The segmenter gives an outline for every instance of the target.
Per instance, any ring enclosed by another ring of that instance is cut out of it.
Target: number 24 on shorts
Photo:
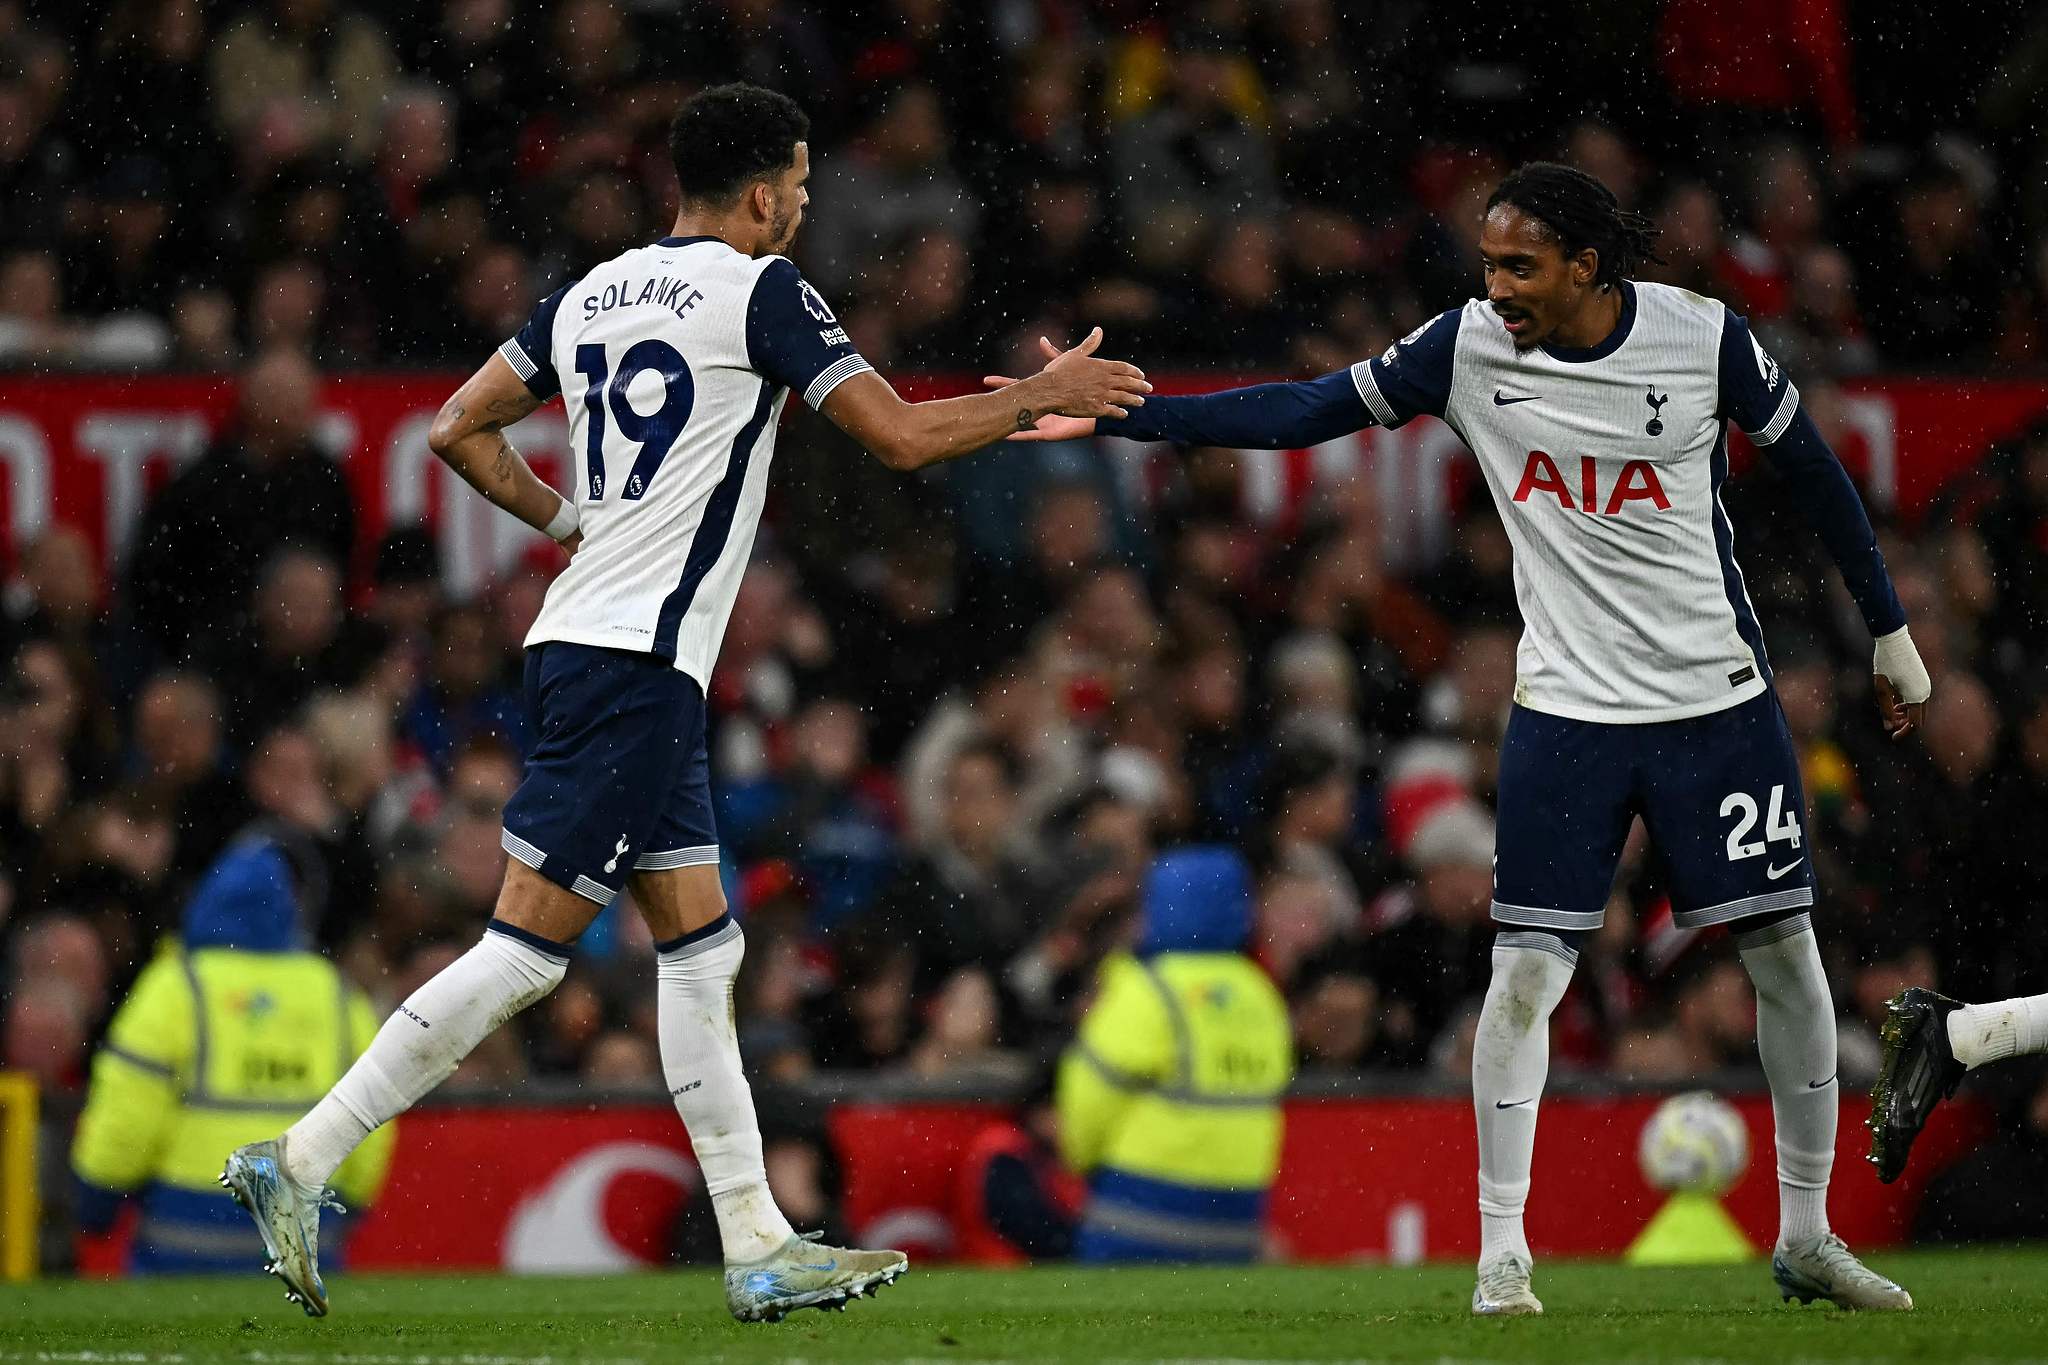
[[[1726,840],[1727,856],[1731,862],[1761,856],[1766,852],[1767,842],[1786,842],[1793,850],[1802,847],[1802,836],[1797,812],[1784,806],[1785,787],[1781,784],[1771,788],[1765,825],[1766,841],[1744,842],[1758,822],[1759,806],[1755,798],[1744,792],[1732,792],[1723,799],[1719,812],[1723,818],[1733,815],[1738,817]]]

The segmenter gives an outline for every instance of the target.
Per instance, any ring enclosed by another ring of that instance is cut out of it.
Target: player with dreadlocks
[[[1863,1309],[1910,1309],[1910,1295],[1860,1263],[1829,1227],[1826,1206],[1838,1117],[1835,1016],[1810,917],[1815,891],[1799,769],[1718,492],[1728,472],[1726,422],[1736,422],[1774,465],[1830,550],[1874,639],[1874,687],[1882,724],[1896,739],[1917,728],[1930,686],[1858,494],[1802,407],[1795,385],[1723,303],[1630,276],[1654,255],[1654,232],[1594,178],[1559,164],[1520,167],[1490,197],[1478,240],[1486,295],[1437,316],[1377,357],[1315,380],[1151,401],[1122,420],[1046,418],[1010,439],[1069,439],[1095,432],[1208,447],[1299,448],[1428,413],[1450,424],[1476,456],[1511,537],[1523,634],[1498,771],[1493,973],[1474,1040],[1481,1244],[1474,1313],[1537,1314],[1524,1221],[1538,1106],[1548,1071],[1548,1019],[1569,985],[1583,938],[1599,929],[1624,842],[1636,817],[1650,833],[1680,928],[1726,927],[1756,988],[1759,1049],[1773,1100],[1781,1217],[1772,1274],[1782,1296]]]

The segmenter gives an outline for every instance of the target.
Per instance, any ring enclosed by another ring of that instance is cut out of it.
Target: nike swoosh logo
[[[796,1263],[798,1267],[802,1269],[826,1273],[836,1270],[838,1264],[836,1258],[823,1264],[805,1263]]]
[[[1803,857],[1782,868],[1774,866],[1768,866],[1766,874],[1768,879],[1775,880],[1794,870],[1804,862]]]
[[[1823,1081],[1817,1082],[1808,1082],[1809,1090],[1816,1090],[1827,1086],[1835,1081],[1839,1073],[1833,1073]]]
[[[1527,1105],[1534,1102],[1535,1097],[1531,1097],[1520,1101],[1508,1102],[1496,1101],[1496,1108],[1501,1110]]]
[[[1535,400],[1541,395],[1530,395],[1514,397],[1505,397],[1498,388],[1492,400],[1496,406],[1506,406]]]

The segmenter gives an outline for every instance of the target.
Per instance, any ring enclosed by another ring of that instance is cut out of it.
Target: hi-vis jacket
[[[1105,963],[1099,995],[1062,1063],[1058,1086],[1061,1149],[1068,1164],[1090,1176],[1090,1197],[1080,1237],[1080,1253],[1086,1259],[1247,1260],[1257,1253],[1266,1195],[1277,1170],[1283,1126],[1281,1099],[1294,1071],[1289,1019],[1283,999],[1263,970],[1240,953],[1224,951],[1164,952],[1141,958],[1117,956]]]
[[[89,1095],[71,1149],[85,1226],[109,1223],[122,1196],[140,1193],[143,1211],[132,1258],[137,1269],[172,1271],[245,1268],[263,1258],[256,1229],[216,1181],[225,1158],[238,1145],[278,1135],[320,1099],[368,1044],[379,1024],[370,1004],[324,956],[294,947],[296,909],[289,904],[283,855],[272,844],[245,842],[232,847],[202,881],[187,912],[183,941],[166,940],[119,1009],[93,1065]],[[376,1196],[388,1167],[396,1126],[387,1125],[369,1138],[338,1171],[332,1185],[352,1211]]]

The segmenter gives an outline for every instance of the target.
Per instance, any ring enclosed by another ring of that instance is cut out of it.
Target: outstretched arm
[[[1251,449],[1288,449],[1317,445],[1376,423],[1360,396],[1348,369],[1310,381],[1261,384],[1196,396],[1152,397],[1142,410],[1120,419],[1048,416],[1009,436],[1014,440],[1068,440],[1096,434],[1193,446],[1220,446]],[[987,375],[983,381],[1000,395],[1025,382]]]
[[[1290,449],[1316,445],[1373,425],[1396,427],[1421,414],[1443,417],[1450,392],[1459,326],[1459,310],[1448,311],[1420,326],[1378,356],[1311,381],[1255,385],[1206,395],[1154,399],[1143,412],[1117,422],[1046,417],[1011,440],[1065,440],[1096,434],[1113,434],[1133,439],[1240,448]],[[983,382],[997,388],[1013,382],[1003,376],[988,376]]]
[[[1135,366],[1094,356],[1103,336],[1097,327],[1081,344],[1065,352],[1053,351],[1054,360],[1040,373],[998,391],[916,403],[905,402],[881,376],[866,368],[839,382],[821,402],[823,414],[893,469],[913,470],[975,451],[1015,433],[1027,431],[1050,413],[1073,419],[1121,418],[1144,405],[1151,386]]]
[[[541,480],[503,434],[503,429],[534,411],[544,402],[497,352],[444,404],[429,431],[428,443],[433,452],[490,501],[563,544],[572,554],[580,542],[576,507]]]

